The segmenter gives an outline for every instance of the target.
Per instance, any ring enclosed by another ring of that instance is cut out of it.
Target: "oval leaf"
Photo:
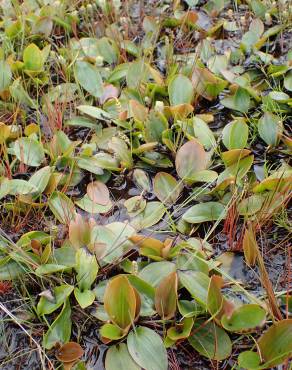
[[[230,339],[226,332],[211,321],[206,324],[201,320],[195,322],[193,329],[194,330],[194,334],[190,336],[188,340],[193,347],[201,354],[209,359],[213,359],[219,361],[225,359],[231,355],[232,348],[232,344]]]
[[[137,370],[141,369],[134,361],[130,355],[126,344],[125,343],[121,343],[121,344],[116,345],[109,348],[106,354],[105,362],[105,366],[106,370]]]
[[[171,318],[175,315],[177,300],[177,287],[178,285],[176,272],[172,272],[172,273],[165,277],[160,283],[156,289],[155,294],[155,307],[157,312],[162,318],[166,320]]]
[[[220,219],[224,219],[226,215],[226,211],[225,206],[218,202],[205,202],[207,203],[203,203],[197,204],[189,209],[183,216],[182,219],[190,223],[199,223],[209,221],[215,221]]]
[[[135,331],[133,331],[128,335],[127,342],[127,346],[130,354],[136,363],[146,370],[167,370],[168,366],[167,353],[161,338],[157,333],[150,329],[146,327],[137,327]]]
[[[56,354],[56,358],[60,361],[65,363],[70,362],[76,361],[77,360],[83,356],[84,351],[80,345],[78,343],[74,342],[68,342],[60,347],[57,352]]]
[[[88,92],[95,97],[100,98],[103,94],[103,84],[101,76],[96,67],[87,62],[78,60],[76,62],[74,71],[76,80],[77,80],[82,87]]]
[[[176,170],[180,178],[184,179],[191,178],[195,175],[196,172],[203,170],[207,168],[208,161],[208,157],[203,147],[199,142],[195,140],[191,140],[182,146],[177,152],[175,162]]]
[[[105,291],[104,298],[104,304],[105,310],[113,322],[117,325],[122,329],[128,328],[133,322],[135,318],[136,304],[136,298],[135,293],[133,288],[130,284],[126,276],[121,275],[112,279],[108,284]]]
[[[90,199],[95,203],[105,206],[110,202],[109,193],[109,191],[106,185],[100,181],[95,181],[93,182],[88,184],[87,189],[87,194]]]

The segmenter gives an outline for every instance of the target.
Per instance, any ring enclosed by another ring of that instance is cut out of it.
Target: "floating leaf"
[[[258,341],[258,346],[263,360],[266,365],[265,367],[273,367],[279,365],[287,358],[292,354],[292,319],[286,319],[275,323],[269,327],[267,331],[262,335]]]
[[[12,73],[9,64],[3,60],[0,60],[0,93],[8,88],[11,82],[12,77]]]
[[[98,270],[98,266],[95,255],[91,254],[86,248],[82,248],[77,250],[75,257],[76,261],[75,269],[77,273],[77,282],[79,287],[81,291],[90,289],[92,284],[97,276]]]
[[[87,189],[87,193],[89,198],[95,203],[105,206],[110,202],[109,193],[109,191],[106,185],[100,181],[95,181],[93,182],[88,184]]]
[[[140,213],[146,208],[146,204],[147,204],[146,200],[141,196],[135,196],[128,199],[124,202],[124,205],[128,212],[131,217],[137,216]]]
[[[64,284],[54,288],[53,293],[53,301],[50,301],[47,297],[43,296],[41,296],[40,300],[37,306],[37,311],[39,315],[49,314],[53,312],[61,306],[66,300],[72,292],[74,288],[73,286]]]
[[[185,144],[177,151],[175,162],[176,170],[180,178],[185,179],[191,178],[199,171],[203,170],[207,168],[208,161],[208,157],[203,147],[199,142],[195,140],[191,140]]]
[[[106,370],[138,370],[142,369],[138,365],[132,358],[129,353],[127,346],[124,342],[114,346],[111,346],[108,350],[106,354],[105,362],[105,366]]]
[[[72,245],[77,249],[85,246],[89,244],[90,242],[90,229],[89,225],[80,214],[76,214],[75,219],[71,220],[69,226],[69,239]]]
[[[71,310],[69,301],[67,300],[64,304],[63,308],[60,314],[51,325],[45,335],[44,334],[43,344],[46,349],[50,349],[58,343],[65,343],[70,340],[72,323],[71,320]]]
[[[258,305],[254,304],[246,304],[241,306],[233,311],[231,317],[227,317],[225,314],[221,319],[221,323],[223,327],[227,330],[231,332],[248,332],[252,331],[258,327],[258,326],[262,326],[265,321],[266,312],[263,308]]]
[[[76,214],[74,205],[70,199],[63,193],[56,191],[57,192],[53,192],[49,200],[48,201],[49,206],[51,210],[59,222],[63,223],[64,224],[69,224],[71,220],[75,219],[75,214]]]
[[[282,124],[281,119],[275,115],[269,112],[265,112],[263,116],[259,119],[258,124],[258,131],[260,136],[266,143],[267,144],[273,146],[277,145],[278,142],[281,134],[282,134]]]
[[[29,71],[36,72],[40,72],[43,68],[44,59],[41,50],[35,44],[31,43],[24,50],[23,54],[24,68]]]
[[[174,263],[166,261],[163,261],[159,262],[155,262],[148,265],[141,270],[138,275],[141,279],[145,281],[154,287],[157,287],[160,283],[164,277],[165,277],[176,270],[176,266]]]
[[[140,254],[148,257],[153,259],[157,261],[159,261],[163,260],[162,252],[165,246],[164,245],[161,241],[153,238],[146,237],[142,235],[135,235],[129,238],[139,249]]]
[[[187,104],[191,103],[193,98],[194,92],[192,84],[189,78],[185,76],[180,74],[181,75],[174,76],[169,83],[168,88],[170,103],[173,106],[183,104]]]
[[[225,331],[212,322],[204,323],[201,319],[195,322],[193,329],[194,333],[188,339],[191,345],[202,355],[210,359],[213,359],[219,361],[224,359],[230,356],[232,351],[232,343],[229,337]]]
[[[76,287],[74,290],[74,295],[81,308],[83,309],[89,306],[94,302],[95,296],[94,292],[88,289],[86,289],[82,291]]]
[[[261,359],[257,352],[247,351],[243,351],[245,352],[241,352],[238,357],[238,363],[241,368],[252,370],[254,369],[258,369],[262,368],[260,364],[261,363]]]
[[[76,205],[85,211],[91,214],[107,213],[112,207],[112,203],[110,201],[106,206],[98,204],[92,201],[87,194],[84,197],[75,202]]]
[[[39,193],[42,193],[45,189],[47,186],[51,176],[52,171],[50,166],[46,166],[42,168],[34,173],[29,180],[28,183],[31,184],[36,187]]]
[[[152,330],[146,327],[142,327],[140,326],[130,333],[127,338],[127,346],[130,354],[136,363],[144,369],[147,370],[167,370],[168,366],[167,353],[160,336]]]
[[[34,140],[30,138],[23,137],[15,141],[13,149],[14,149],[14,153],[19,161],[20,161],[29,166],[36,167],[40,166],[45,157],[43,148],[41,144],[35,140]]]
[[[77,60],[76,62],[74,71],[76,80],[77,80],[82,87],[88,92],[95,97],[100,98],[103,94],[103,84],[102,79],[96,67],[89,63],[84,61]]]
[[[225,206],[218,202],[206,202],[204,203],[196,204],[196,205],[190,208],[187,212],[183,214],[183,220],[184,220],[190,223],[199,223],[209,221],[215,221],[223,219],[226,217],[226,211]]]
[[[167,173],[163,172],[160,172],[156,174],[156,175],[153,182],[153,189],[155,194],[160,201],[167,204],[171,204],[175,203],[180,194],[182,187],[176,180],[174,177]]]
[[[214,100],[226,86],[227,86],[228,82],[219,78],[216,76],[206,68],[193,67],[192,81],[194,88],[198,95],[200,95],[209,100]]]
[[[167,332],[167,337],[174,341],[180,340],[181,339],[188,338],[191,332],[191,330],[193,326],[193,319],[191,318],[184,318],[181,322],[177,323],[176,324],[175,326],[168,329]]]
[[[74,342],[68,342],[60,347],[57,352],[56,354],[56,358],[60,361],[66,363],[75,361],[79,359],[83,356],[84,352],[82,348],[78,343]]]
[[[258,195],[253,195],[251,196],[246,198],[241,201],[238,205],[238,211],[240,215],[249,216],[253,215],[260,211],[262,207],[265,200],[264,196]]]
[[[106,339],[107,340],[117,340],[123,338],[126,334],[127,333],[116,325],[109,323],[107,323],[100,328],[100,333],[101,337]]]
[[[258,253],[258,248],[254,232],[252,228],[248,226],[245,230],[243,238],[243,247],[244,255],[246,263],[250,266],[254,266],[256,262]]]
[[[155,306],[156,310],[161,317],[166,320],[171,319],[174,315],[176,310],[177,296],[177,276],[176,272],[172,272],[172,273],[165,277],[160,283],[156,289],[155,294]]]
[[[284,80],[284,86],[287,90],[291,92],[292,90],[292,71],[290,71],[285,75]]]
[[[249,130],[247,124],[246,124],[244,119],[236,119],[225,126],[222,133],[223,137],[223,142],[227,149],[231,150],[234,149],[243,149],[246,145],[247,143]]]
[[[130,284],[126,276],[121,275],[115,277],[111,279],[106,288],[104,296],[104,306],[107,313],[112,321],[122,329],[128,329],[133,322],[135,317],[136,307],[136,298],[135,293],[133,288]]]
[[[137,231],[147,228],[156,224],[163,216],[166,210],[163,204],[159,202],[148,202],[145,209],[135,217],[132,219],[131,224]]]
[[[210,279],[209,288],[208,286],[207,304],[207,308],[209,312],[214,318],[219,319],[220,319],[224,311],[224,298],[221,292],[221,289],[223,285],[223,280],[221,276],[217,275],[212,275]]]
[[[198,302],[204,306],[206,306],[207,302],[208,290],[210,279],[207,275],[199,271],[195,271],[190,270],[186,271],[179,271],[178,274],[180,283],[189,291],[193,298],[195,298]]]
[[[250,101],[251,103],[250,95],[246,90],[246,89],[239,87],[234,95],[228,96],[224,98],[221,100],[221,104],[230,109],[244,113],[247,113],[250,107]]]

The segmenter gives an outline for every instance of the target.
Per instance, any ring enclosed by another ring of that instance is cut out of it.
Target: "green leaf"
[[[244,199],[238,204],[237,208],[240,215],[249,216],[256,214],[262,207],[265,200],[264,196],[258,195],[253,195]]]
[[[119,49],[116,43],[111,39],[107,37],[103,37],[97,40],[95,38],[97,49],[98,54],[100,54],[107,63],[112,64],[117,62],[118,61],[119,53]]]
[[[292,319],[286,319],[275,323],[269,327],[267,331],[262,335],[258,341],[258,345],[260,352],[265,364],[265,368],[269,367],[270,368],[280,364],[287,358],[292,355]]]
[[[0,263],[0,281],[11,280],[13,280],[17,278],[25,272],[25,269],[18,263],[12,260],[11,259],[4,263],[4,259],[3,257]]]
[[[288,71],[284,78],[284,86],[287,90],[291,92],[292,90],[292,70]]]
[[[77,281],[80,291],[82,291],[90,289],[92,284],[95,280],[97,276],[98,270],[98,266],[97,261],[95,255],[91,254],[86,248],[79,248],[76,253],[76,262],[75,269],[77,273]]]
[[[24,137],[15,141],[13,149],[14,149],[14,153],[19,161],[20,161],[29,166],[36,167],[40,166],[45,157],[43,147],[40,143],[35,140],[34,140],[30,138]]]
[[[219,361],[229,357],[232,351],[232,343],[229,337],[225,331],[219,327],[213,322],[203,323],[205,322],[201,320],[199,320],[194,323],[193,332],[195,333],[188,338],[190,344],[202,355],[210,359],[213,359]]]
[[[121,343],[114,346],[111,346],[108,350],[106,354],[105,363],[105,369],[108,370],[137,370],[142,369],[138,365],[132,358],[129,353],[127,346],[125,343]]]
[[[198,140],[204,146],[206,150],[210,150],[212,148],[216,147],[216,140],[212,131],[208,126],[208,125],[205,121],[198,117],[193,117],[192,122],[192,127],[194,134],[194,135]]]
[[[77,301],[82,309],[83,309],[89,306],[94,302],[95,296],[94,292],[90,290],[84,290],[82,291],[76,287],[74,290],[74,294]]]
[[[197,271],[187,270],[189,271],[179,271],[178,274],[180,283],[187,289],[192,296],[194,298],[201,304],[204,306],[208,305],[207,304],[208,289],[209,285],[210,279],[207,275],[201,272]]]
[[[91,214],[107,213],[112,207],[113,206],[111,202],[104,206],[96,203],[91,200],[87,194],[85,196],[77,201],[75,201],[75,203],[78,207]]]
[[[11,179],[8,184],[7,183],[8,187],[9,194],[14,195],[20,195],[35,194],[39,191],[36,190],[38,190],[36,186],[32,184],[27,181],[20,179]]]
[[[234,310],[230,318],[225,315],[222,316],[221,322],[222,326],[227,330],[231,332],[242,332],[251,331],[259,326],[262,326],[265,320],[266,313],[264,309],[258,305],[254,304],[246,304]]]
[[[53,291],[53,296],[54,300],[53,301],[49,300],[46,296],[42,295],[39,302],[38,303],[37,307],[37,311],[39,315],[49,314],[53,312],[61,306],[73,291],[74,287],[70,285],[63,284],[63,285],[55,287]]]
[[[28,183],[36,187],[39,193],[42,193],[45,189],[49,181],[52,171],[50,166],[46,166],[42,168],[34,173],[29,180]]]
[[[83,113],[88,115],[99,120],[111,120],[112,118],[112,116],[108,113],[100,108],[91,106],[89,105],[81,105],[76,108]]]
[[[160,283],[162,279],[168,275],[176,270],[176,267],[174,263],[166,261],[160,261],[162,262],[157,262],[151,263],[145,267],[140,271],[138,275],[141,279],[145,281],[154,287],[157,287]]]
[[[13,98],[16,102],[21,104],[26,105],[29,107],[37,109],[38,108],[36,102],[32,99],[31,98],[21,83],[21,79],[19,78],[15,80],[9,88],[10,93]]]
[[[0,93],[8,88],[11,82],[12,77],[12,73],[9,64],[3,60],[0,60]]]
[[[260,357],[257,352],[247,351],[243,351],[245,352],[241,352],[238,357],[238,365],[242,368],[250,370],[257,369],[261,368],[260,364],[261,360]]]
[[[234,95],[226,97],[221,100],[221,104],[230,109],[244,113],[247,113],[250,107],[250,96],[246,89],[239,87]]]
[[[136,363],[146,370],[167,370],[168,366],[167,353],[161,338],[156,332],[146,327],[140,327],[136,327],[135,331],[130,332],[127,338],[127,346],[130,354]]]
[[[166,210],[163,204],[159,202],[154,201],[152,202],[148,202],[145,209],[139,214],[132,219],[131,224],[137,231],[147,228],[154,225],[159,222],[165,213]]]
[[[54,191],[56,192],[53,192],[49,200],[48,201],[49,206],[52,212],[59,222],[65,224],[69,224],[71,220],[75,218],[76,211],[73,202],[63,193],[58,191]]]
[[[35,271],[36,274],[39,275],[44,275],[51,274],[57,272],[62,272],[68,269],[68,266],[56,264],[46,264],[38,267]]]
[[[136,275],[132,275],[128,274],[127,277],[130,283],[136,290],[139,293],[141,300],[140,316],[151,316],[156,313],[155,312],[153,308],[154,306],[155,289],[148,283]]]
[[[100,333],[101,337],[112,340],[118,340],[124,337],[127,334],[123,330],[116,325],[109,323],[107,323],[100,328]]]
[[[50,349],[54,347],[58,343],[65,343],[70,340],[72,323],[71,320],[71,310],[69,301],[67,300],[64,304],[61,312],[49,328],[44,336],[43,341],[43,345],[45,349]]]
[[[43,68],[44,61],[42,53],[40,49],[35,44],[31,43],[24,50],[23,54],[24,68],[29,71],[36,72],[40,72]]]
[[[130,284],[126,276],[122,275],[119,275],[110,280],[106,288],[104,296],[104,304],[105,310],[109,316],[112,321],[122,329],[127,329],[134,321],[136,310],[136,298],[135,293],[133,288]]]
[[[215,221],[226,218],[226,211],[225,206],[218,202],[207,202],[203,203],[197,204],[189,209],[184,213],[182,219],[190,223],[199,223],[209,221]]]
[[[169,97],[170,103],[173,106],[183,104],[190,104],[193,98],[194,94],[194,90],[192,84],[192,83],[189,78],[185,76],[180,74],[173,77],[169,83],[168,88]]]
[[[171,340],[176,341],[180,339],[188,338],[191,332],[191,330],[193,326],[193,319],[191,318],[184,318],[181,322],[177,323],[176,324],[175,326],[168,329],[167,331],[167,335]]]
[[[263,116],[259,119],[258,124],[258,131],[260,136],[268,145],[275,146],[278,144],[280,136],[282,133],[283,128],[281,119],[272,113],[268,112],[265,112]]]
[[[84,61],[77,60],[76,62],[74,71],[76,79],[83,88],[92,95],[97,98],[101,97],[103,93],[103,84],[101,76],[96,67],[89,63]]]
[[[246,124],[244,119],[236,119],[225,126],[222,133],[223,137],[223,142],[226,148],[230,150],[235,149],[241,149],[245,147],[247,143],[249,131],[247,124]]]
[[[180,193],[182,189],[181,183],[180,185],[173,176],[165,172],[160,172],[155,175],[153,183],[153,187],[154,193],[160,201],[167,204],[171,204],[175,203],[180,194]]]
[[[203,147],[199,142],[195,140],[191,140],[184,144],[177,152],[175,162],[176,170],[180,178],[184,179],[191,178],[199,171],[207,169],[208,160],[208,156]]]

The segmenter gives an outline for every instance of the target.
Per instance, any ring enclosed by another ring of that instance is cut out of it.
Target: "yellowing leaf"
[[[175,315],[177,300],[177,288],[178,284],[176,271],[172,273],[165,277],[160,283],[156,289],[155,294],[155,306],[156,310],[161,317],[166,320],[171,318]]]
[[[135,318],[136,308],[136,298],[135,294],[134,289],[130,284],[126,276],[120,275],[110,280],[106,288],[104,296],[104,304],[105,310],[109,316],[112,322],[119,326],[122,329],[128,329],[133,322]]]

